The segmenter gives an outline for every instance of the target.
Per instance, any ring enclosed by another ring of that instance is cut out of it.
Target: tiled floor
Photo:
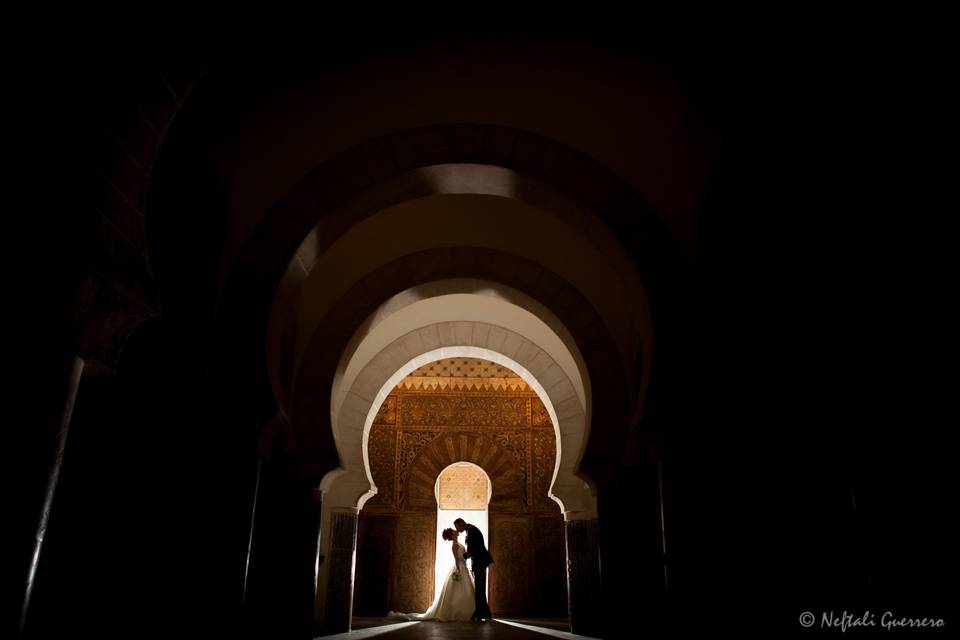
[[[556,637],[572,640],[586,639],[586,637],[567,633],[567,620],[495,620],[488,622],[398,622],[394,619],[378,618],[364,618],[354,617],[353,622],[353,629],[350,633],[324,637],[330,639],[356,640],[375,637],[379,640],[407,640],[420,639],[439,640],[443,639],[464,640],[473,638],[489,640],[542,640],[546,638]]]

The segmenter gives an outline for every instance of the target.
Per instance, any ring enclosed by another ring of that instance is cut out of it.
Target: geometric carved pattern
[[[374,482],[379,492],[370,500],[370,504],[395,505],[395,497],[396,467],[395,460],[397,448],[396,441],[398,433],[395,429],[372,429],[369,436],[368,447],[368,453]]]
[[[394,396],[388,396],[379,409],[374,419],[374,424],[380,424],[395,425],[397,417],[397,398]]]
[[[528,449],[529,449],[527,441],[530,432],[520,431],[502,431],[489,434],[504,449],[511,454],[516,463],[517,480],[522,486],[529,490],[523,491],[523,505],[525,509],[529,501],[530,487],[527,481],[528,477],[527,471]]]
[[[424,611],[433,598],[434,551],[436,547],[437,485],[442,508],[489,508],[490,538],[487,542],[497,562],[490,568],[491,605],[496,615],[521,614],[537,610],[551,613],[565,610],[563,580],[565,569],[562,518],[557,505],[547,495],[554,472],[557,444],[554,427],[542,402],[526,384],[504,366],[475,359],[454,358],[422,367],[393,389],[379,408],[367,440],[367,454],[378,493],[367,502],[361,515],[396,523],[386,573],[389,577],[389,594],[365,593],[386,588],[374,567],[366,567],[363,574],[374,579],[358,586],[366,595],[359,600],[374,603],[389,599],[389,608],[398,611]],[[480,467],[470,479],[463,474],[470,466],[450,466],[463,461]],[[376,551],[357,549],[358,554],[369,554],[372,563],[385,561]],[[370,533],[370,544],[383,544],[383,540]]]
[[[492,569],[491,591],[496,594],[495,602],[490,603],[498,615],[522,615],[530,610],[530,583],[533,546],[530,537],[530,529],[534,521],[525,517],[507,516],[497,517],[494,513],[490,528],[490,550],[495,559]]]
[[[529,403],[526,397],[508,397],[460,395],[443,395],[439,393],[432,393],[428,395],[404,395],[400,403],[400,419],[403,425],[408,426],[479,427],[527,427],[529,423],[527,412]]]
[[[386,512],[411,508],[419,510],[437,507],[433,489],[442,468],[459,461],[473,462],[498,481],[488,501],[512,512],[523,511],[552,512],[558,508],[547,495],[552,479],[556,456],[556,439],[553,426],[543,404],[533,391],[501,391],[497,392],[408,390],[395,388],[382,403],[368,439],[368,453],[372,475],[379,492],[368,503],[375,511]],[[411,491],[415,497],[412,503],[407,501]],[[422,464],[414,463],[422,456],[426,456]],[[498,445],[494,450],[489,443],[490,439]]]
[[[534,470],[533,469],[532,488],[533,501],[538,506],[556,504],[549,498],[548,493],[553,477],[554,468],[556,460],[555,437],[552,432],[536,431],[532,433]]]
[[[435,361],[416,369],[398,383],[397,388],[403,390],[445,390],[468,391],[472,390],[499,391],[527,391],[528,384],[507,367],[485,360],[473,358],[454,358]]]
[[[534,398],[532,401],[532,426],[544,428],[552,428],[552,422],[549,414],[545,406],[539,398]]]
[[[527,455],[527,432],[523,431],[512,430],[510,431],[500,431],[491,433],[490,436],[496,441],[513,456],[518,466],[524,471],[526,467]]]
[[[519,377],[508,367],[478,358],[458,358],[444,359],[431,362],[420,367],[408,375],[415,377],[471,377],[492,378]]]
[[[400,470],[396,478],[398,503],[401,507],[404,502],[404,489],[410,469],[410,465],[422,449],[437,437],[438,432],[430,431],[411,431],[400,433],[400,440],[397,452],[397,466]]]
[[[398,518],[393,555],[397,562],[393,585],[393,601],[390,606],[395,610],[406,611],[425,611],[433,599],[436,534],[436,512],[432,514],[411,514]]]
[[[461,392],[484,391],[527,391],[529,388],[526,382],[520,378],[479,378],[467,377],[459,378],[451,377],[447,378],[415,377],[410,376],[404,379],[396,385],[398,390],[426,391],[450,391]]]
[[[475,432],[466,432],[453,435],[444,434],[435,438],[410,465],[406,484],[402,489],[404,497],[404,507],[408,509],[435,510],[437,506],[434,490],[436,481],[442,471],[450,465],[460,462],[469,462],[478,465],[490,479],[492,485],[491,508],[497,505],[505,506],[514,512],[521,509],[520,491],[523,487],[516,482],[514,458],[490,438]]]
[[[487,508],[488,498],[488,482],[486,474],[479,467],[464,464],[449,467],[442,472],[439,477],[439,508],[446,510],[482,510]]]

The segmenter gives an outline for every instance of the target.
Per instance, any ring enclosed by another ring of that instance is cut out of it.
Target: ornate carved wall
[[[367,503],[360,517],[355,609],[359,615],[382,615],[386,598],[389,610],[423,611],[433,599],[433,567],[437,503],[434,490],[439,475],[449,465],[459,461],[473,462],[484,470],[492,482],[489,547],[496,561],[490,571],[491,605],[495,615],[566,616],[564,529],[559,507],[547,495],[556,458],[556,440],[550,418],[541,401],[522,379],[504,366],[478,359],[458,358],[434,362],[419,369],[399,383],[379,409],[368,439],[369,459],[378,494]],[[392,535],[388,577],[378,568],[364,568],[369,564],[383,563],[384,536]]]

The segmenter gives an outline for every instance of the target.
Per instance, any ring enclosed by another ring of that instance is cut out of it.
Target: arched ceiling
[[[549,269],[569,282],[587,298],[604,319],[620,347],[625,363],[632,362],[641,324],[651,333],[646,297],[632,270],[619,270],[620,262],[614,263],[583,237],[579,229],[541,210],[510,198],[481,195],[459,194],[433,196],[399,204],[364,220],[350,229],[317,258],[301,289],[295,322],[296,340],[294,363],[302,359],[306,343],[322,317],[347,289],[372,270],[399,257],[432,248],[461,246],[486,247],[524,257]]]
[[[423,286],[397,298],[400,303],[386,304],[372,316],[377,321],[357,330],[341,358],[333,384],[330,406],[332,428],[341,468],[327,475],[319,485],[325,493],[325,504],[360,507],[373,493],[366,443],[375,415],[391,390],[412,373],[436,360],[482,358],[517,374],[536,391],[551,418],[560,448],[556,461],[552,494],[564,507],[567,517],[589,517],[596,512],[594,499],[578,469],[589,434],[589,377],[574,343],[571,348],[551,327],[557,321],[546,308],[523,309],[503,296],[513,294],[508,288],[490,283],[481,289],[486,294],[450,292],[476,290],[476,283],[466,280],[440,283],[444,288]],[[293,416],[294,422],[317,423],[316,408],[323,395],[322,370],[309,367],[298,385],[307,391],[297,398],[299,408]]]
[[[349,397],[348,390],[372,400],[379,389],[355,386],[369,362],[385,349],[406,337],[406,345],[394,345],[389,366],[381,372],[390,376],[426,349],[443,345],[478,346],[490,348],[507,357],[514,357],[522,350],[531,359],[543,353],[542,365],[539,360],[534,373],[548,389],[564,380],[572,381],[564,395],[575,395],[583,412],[589,405],[589,377],[582,359],[569,335],[547,309],[534,305],[530,299],[502,285],[468,280],[453,280],[424,285],[398,295],[382,306],[367,325],[360,328],[344,353],[333,381],[331,411],[334,421]],[[474,321],[493,327],[475,336],[473,332]],[[415,333],[427,326],[438,327],[423,335]],[[524,339],[509,338],[505,329]],[[301,385],[309,384],[307,380],[300,380]]]
[[[275,68],[258,76],[234,70],[239,87],[230,107],[242,114],[216,123],[215,139],[220,155],[222,181],[230,186],[229,225],[223,253],[222,272],[227,274],[255,228],[280,197],[313,168],[362,143],[387,134],[435,123],[473,122],[512,128],[541,135],[592,157],[628,183],[652,205],[690,256],[695,250],[697,208],[705,193],[707,175],[716,143],[709,129],[676,88],[672,78],[647,59],[604,52],[592,43],[539,40],[535,43],[500,39],[462,41],[455,50],[439,40],[347,63],[299,60],[296,80],[277,87]],[[260,83],[261,91],[250,92],[250,83]],[[397,161],[385,152],[382,163]]]
[[[397,204],[359,221],[326,246],[315,241],[313,231],[300,246],[278,290],[271,313],[268,338],[268,362],[278,397],[289,397],[290,390],[281,381],[294,381],[318,325],[334,305],[365,276],[400,257],[422,254],[433,248],[446,248],[450,262],[477,260],[473,248],[457,247],[458,243],[498,250],[484,259],[502,263],[502,253],[520,255],[565,279],[595,308],[618,345],[624,374],[632,377],[639,344],[643,342],[641,371],[650,366],[654,330],[647,295],[622,247],[604,226],[588,213],[554,194],[549,211],[513,198],[481,194],[457,193],[428,196]],[[434,185],[448,185],[453,175],[461,175],[460,189],[472,188],[468,182],[486,178],[487,192],[499,180],[502,191],[509,191],[514,175],[502,169],[472,165],[448,166],[440,176],[433,174]],[[419,265],[415,259],[406,269],[428,275],[437,265],[437,257],[423,258]],[[486,271],[496,271],[497,264],[481,264],[475,266]],[[291,367],[289,372],[280,371],[281,366]],[[519,190],[530,194],[532,186]]]
[[[606,62],[605,55],[561,44],[552,60],[567,59],[573,66],[546,73],[532,100],[515,100],[532,87],[521,84],[476,100],[460,101],[504,79],[525,77],[502,53],[516,44],[520,58],[550,67],[549,60],[515,42],[492,51],[480,43],[465,59],[478,55],[497,71],[468,81],[469,92],[440,81],[410,101],[411,83],[400,81],[372,102],[356,103],[372,86],[352,95],[347,113],[323,100],[341,94],[341,80],[362,81],[367,70],[401,61],[370,58],[370,69],[351,68],[342,78],[330,67],[299,79],[295,86],[252,84],[251,99],[238,107],[223,102],[232,116],[217,123],[215,100],[193,124],[197,132],[207,131],[200,119],[211,118],[210,148],[191,140],[208,158],[222,185],[224,231],[221,275],[232,279],[224,292],[223,318],[238,317],[233,333],[265,354],[275,396],[292,421],[296,451],[321,458],[333,449],[316,420],[338,415],[338,392],[322,397],[349,369],[336,364],[341,355],[364,348],[347,337],[370,329],[383,302],[420,284],[442,279],[479,277],[510,285],[553,313],[551,318],[537,316],[564,348],[549,365],[569,382],[580,410],[590,415],[589,373],[604,372],[613,382],[603,386],[605,422],[625,430],[623,415],[638,401],[649,377],[656,309],[672,309],[669,296],[680,254],[675,243],[689,225],[705,183],[703,166],[709,141],[698,136],[668,79],[647,63],[626,57]],[[575,105],[555,103],[567,89],[590,103],[590,119],[575,117]],[[643,90],[644,96],[597,86],[585,91],[573,81],[589,69],[586,84],[613,82]],[[260,343],[262,317],[267,319],[267,345]],[[393,362],[411,345],[402,344],[387,359]],[[537,353],[547,351],[513,328]],[[402,87],[405,96],[390,104],[389,95]],[[417,67],[422,50],[405,61]],[[224,101],[231,91],[207,92]],[[669,303],[652,307],[656,295]],[[377,202],[384,188],[393,195]]]

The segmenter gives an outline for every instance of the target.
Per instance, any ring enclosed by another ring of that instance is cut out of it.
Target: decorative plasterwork
[[[489,500],[489,482],[485,473],[478,466],[466,464],[450,466],[439,475],[438,500],[439,509],[452,510],[476,510],[485,509]]]
[[[507,366],[483,359],[458,357],[434,361],[421,366],[401,380],[385,400],[374,418],[369,443],[371,471],[381,492],[373,502],[378,509],[407,509],[411,482],[417,486],[416,506],[425,500],[434,503],[432,489],[441,468],[436,461],[421,459],[436,442],[446,442],[441,449],[445,461],[473,460],[487,471],[496,468],[509,472],[519,510],[553,510],[555,506],[548,496],[556,455],[556,440],[549,412],[533,389]],[[421,380],[436,380],[447,374],[454,384],[446,386],[434,384],[420,385]],[[465,439],[474,444],[457,449],[453,444]],[[523,385],[500,385],[500,381],[517,379]],[[465,380],[477,381],[469,386],[455,384]],[[440,498],[446,495],[441,474]],[[507,496],[496,495],[499,501]]]
[[[531,390],[522,378],[505,366],[487,360],[476,358],[450,358],[438,360],[420,367],[398,383],[398,389],[404,390],[435,391],[526,391]]]

